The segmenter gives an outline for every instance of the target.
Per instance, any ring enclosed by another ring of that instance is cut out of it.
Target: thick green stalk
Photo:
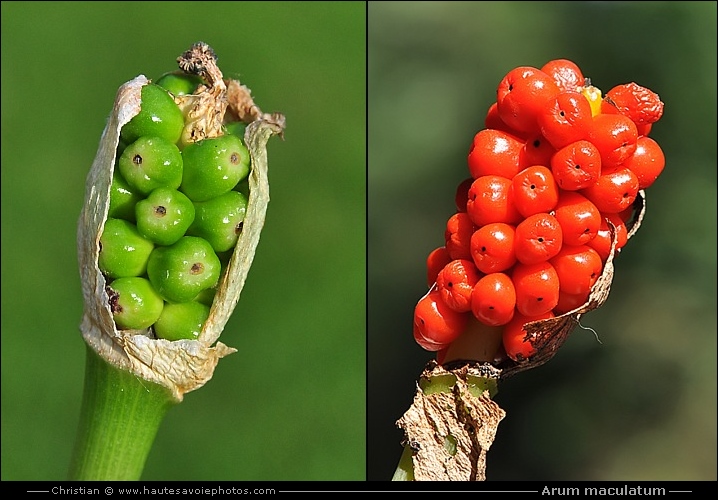
[[[176,403],[169,391],[162,386],[142,380],[130,373],[109,364],[88,347],[87,351],[84,393],[77,436],[69,473],[69,480],[139,480],[158,429],[167,411]]]

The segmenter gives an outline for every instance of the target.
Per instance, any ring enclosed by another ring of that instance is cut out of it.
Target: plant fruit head
[[[573,312],[586,303],[593,288],[604,271],[614,240],[617,257],[629,238],[627,222],[632,216],[639,191],[652,185],[665,168],[665,158],[659,145],[647,135],[663,113],[663,104],[657,94],[633,82],[615,86],[605,95],[586,78],[578,65],[568,59],[555,59],[540,67],[520,66],[508,72],[498,83],[496,99],[483,118],[485,127],[474,135],[466,160],[470,177],[461,180],[453,194],[456,212],[449,216],[444,232],[443,246],[433,249],[426,261],[429,290],[415,306],[413,333],[417,343],[426,350],[437,351],[439,361],[450,351],[452,360],[460,357],[462,348],[471,353],[468,338],[478,338],[476,324],[503,331],[502,348],[488,358],[482,349],[482,359],[526,360],[537,353],[523,325]],[[449,347],[461,337],[461,349]],[[461,336],[471,324],[472,335]]]

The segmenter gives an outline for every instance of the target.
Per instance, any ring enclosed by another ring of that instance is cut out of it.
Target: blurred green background
[[[150,453],[143,480],[361,480],[365,479],[366,389],[366,11],[365,2],[2,2],[2,480],[58,480],[65,479],[81,404],[85,351],[79,328],[83,308],[76,253],[76,225],[83,201],[85,180],[119,85],[141,73],[153,79],[176,68],[176,58],[199,39],[214,47],[224,74],[238,74],[264,112],[282,111],[288,120],[284,141],[274,136],[268,146],[271,199],[261,240],[239,304],[221,339],[239,352],[220,361],[212,380],[168,413]]]
[[[549,363],[506,380],[495,399],[508,413],[488,454],[487,480],[716,480],[716,2],[369,2],[368,19],[369,134],[368,211],[368,480],[390,480],[400,458],[402,434],[394,424],[411,405],[417,377],[432,355],[415,344],[412,334],[413,307],[426,290],[425,260],[430,251],[442,244],[446,220],[454,211],[454,189],[468,174],[465,157],[474,134],[480,130],[501,78],[515,66],[540,66],[555,58],[571,58],[604,93],[616,85],[633,81],[657,92],[665,103],[665,114],[650,133],[664,149],[668,166],[647,193],[647,217],[618,260],[611,296],[603,307],[582,317],[582,324],[597,330],[601,344],[590,331],[577,329]]]

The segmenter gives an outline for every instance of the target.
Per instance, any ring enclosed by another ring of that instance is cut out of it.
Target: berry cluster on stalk
[[[170,340],[197,339],[209,315],[216,288],[241,232],[249,196],[247,179],[250,169],[250,155],[242,139],[243,127],[227,126],[225,134],[186,144],[182,139],[186,117],[174,97],[193,93],[202,82],[197,76],[178,73],[169,73],[142,88],[140,112],[121,129],[110,193],[108,215],[100,240],[99,267],[105,277],[109,304],[118,330],[149,330],[155,337]]]
[[[663,104],[657,94],[635,83],[618,85],[603,95],[571,60],[556,59],[539,68],[522,66],[509,71],[497,86],[497,98],[486,114],[483,128],[475,134],[467,156],[469,176],[458,185],[455,195],[456,212],[447,219],[443,245],[432,251],[427,258],[428,291],[418,302],[414,311],[413,337],[427,351],[436,351],[440,364],[450,346],[467,331],[493,331],[498,341],[481,355],[493,360],[524,361],[536,353],[523,327],[526,323],[551,318],[573,311],[585,304],[608,259],[615,238],[617,252],[627,243],[628,223],[638,194],[653,184],[666,165],[661,147],[649,136],[652,126],[663,115]]]

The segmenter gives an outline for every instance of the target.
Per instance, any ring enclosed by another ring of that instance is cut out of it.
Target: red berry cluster
[[[487,112],[484,128],[475,135],[468,156],[469,177],[458,185],[455,199],[457,211],[447,220],[444,245],[431,252],[427,260],[429,292],[416,304],[414,316],[414,338],[425,350],[442,352],[465,331],[472,317],[485,325],[503,328],[502,336],[504,353],[515,362],[535,354],[523,328],[524,324],[570,312],[585,304],[609,256],[613,237],[607,221],[614,225],[617,250],[627,243],[627,226],[637,194],[655,182],[666,162],[660,146],[647,135],[664,110],[658,95],[634,83],[618,85],[603,96],[571,61],[558,58],[539,68],[521,66],[506,74],[497,87],[497,99]]]

